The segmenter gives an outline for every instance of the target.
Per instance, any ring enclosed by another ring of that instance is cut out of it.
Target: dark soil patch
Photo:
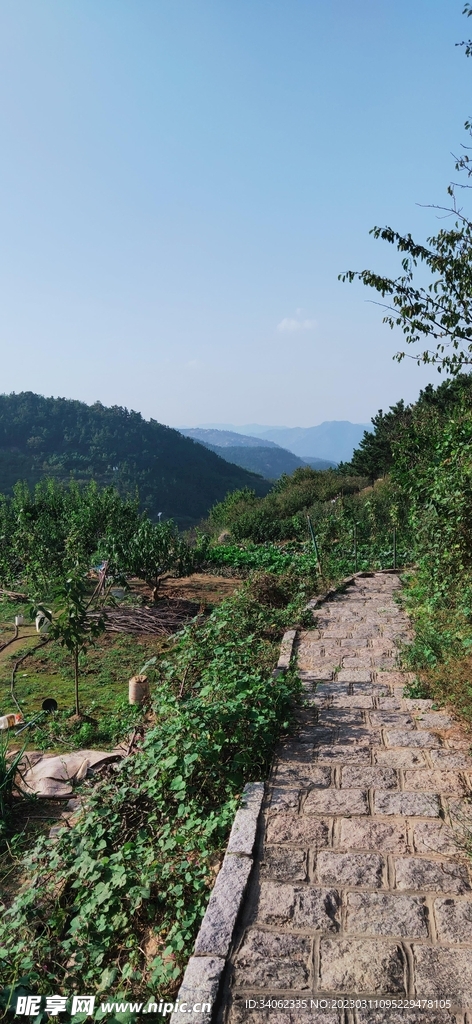
[[[14,801],[10,817],[2,841],[0,852],[0,906],[6,908],[11,905],[23,882],[22,869],[22,859],[26,851],[32,847],[37,837],[42,833],[48,833],[50,829],[60,818],[67,801],[61,800],[42,800],[21,798]]]

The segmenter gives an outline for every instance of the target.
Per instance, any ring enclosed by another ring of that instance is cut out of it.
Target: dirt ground
[[[196,573],[186,577],[176,578],[169,576],[163,578],[160,584],[158,593],[159,597],[169,600],[187,600],[210,607],[218,604],[233,593],[241,583],[240,579],[202,573]],[[152,598],[151,590],[144,581],[135,578],[128,581],[132,593],[150,603]]]
[[[162,581],[160,590],[163,597],[170,599],[185,599],[209,605],[216,605],[229,596],[242,584],[240,580],[205,574],[194,574],[190,576],[177,579],[169,577]]]

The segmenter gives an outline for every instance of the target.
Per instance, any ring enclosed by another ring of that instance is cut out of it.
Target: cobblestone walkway
[[[316,611],[316,628],[301,635],[297,658],[305,692],[297,736],[281,745],[271,781],[264,833],[254,880],[247,896],[225,1003],[227,1024],[291,1024],[322,1019],[331,1024],[351,1020],[378,1022],[463,1022],[465,1007],[472,1007],[472,893],[464,844],[472,814],[467,798],[472,780],[470,741],[445,711],[433,710],[430,701],[401,698],[407,676],[396,668],[395,641],[408,637],[408,621],[393,598],[400,584],[395,575],[377,574],[360,580]],[[385,1000],[430,1000],[430,1006],[394,1009],[377,1005]],[[331,1008],[334,999],[367,1001],[358,1010]],[[268,999],[281,1003],[268,1009],[259,1004]],[[321,1013],[315,1003],[322,998],[328,1004]],[[439,1007],[439,1000],[451,1000],[451,1009]]]

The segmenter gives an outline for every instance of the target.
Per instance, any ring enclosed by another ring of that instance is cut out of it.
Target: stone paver
[[[281,745],[274,765],[265,815],[263,846],[246,897],[230,968],[228,986],[218,1020],[222,1024],[292,1024],[296,1021],[332,1024],[472,1024],[472,888],[466,845],[472,833],[472,762],[470,742],[446,710],[436,710],[432,701],[403,698],[403,687],[413,678],[396,664],[396,642],[412,637],[408,621],[394,597],[400,586],[397,575],[380,573],[361,579],[314,611],[314,628],[299,635],[297,657],[304,693],[296,734]],[[396,1008],[368,1004],[368,1000],[433,1000],[433,1005]],[[362,1008],[338,1009],[330,1000],[367,1000]],[[315,1001],[327,1000],[322,1010]]]

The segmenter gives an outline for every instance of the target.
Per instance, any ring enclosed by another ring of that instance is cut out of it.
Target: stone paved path
[[[472,1006],[472,891],[464,841],[472,822],[472,808],[467,799],[472,779],[470,741],[444,710],[432,710],[430,701],[401,698],[407,676],[396,668],[395,640],[408,637],[408,621],[393,597],[400,585],[396,575],[378,574],[360,580],[316,611],[316,628],[301,635],[297,659],[305,691],[297,736],[283,743],[273,772],[257,869],[244,907],[222,1018],[229,1024],[284,1024],[323,1020],[330,1024],[353,1020],[398,1024],[464,1021],[464,1008]],[[384,999],[433,1000],[429,1007],[394,1010],[374,1004]],[[332,999],[372,1001],[372,1008],[331,1009]],[[283,1006],[266,1009],[251,1005],[263,999],[279,1000]],[[322,1012],[309,1002],[325,998],[328,1005]],[[440,1000],[451,999],[451,1010],[434,1006]]]

